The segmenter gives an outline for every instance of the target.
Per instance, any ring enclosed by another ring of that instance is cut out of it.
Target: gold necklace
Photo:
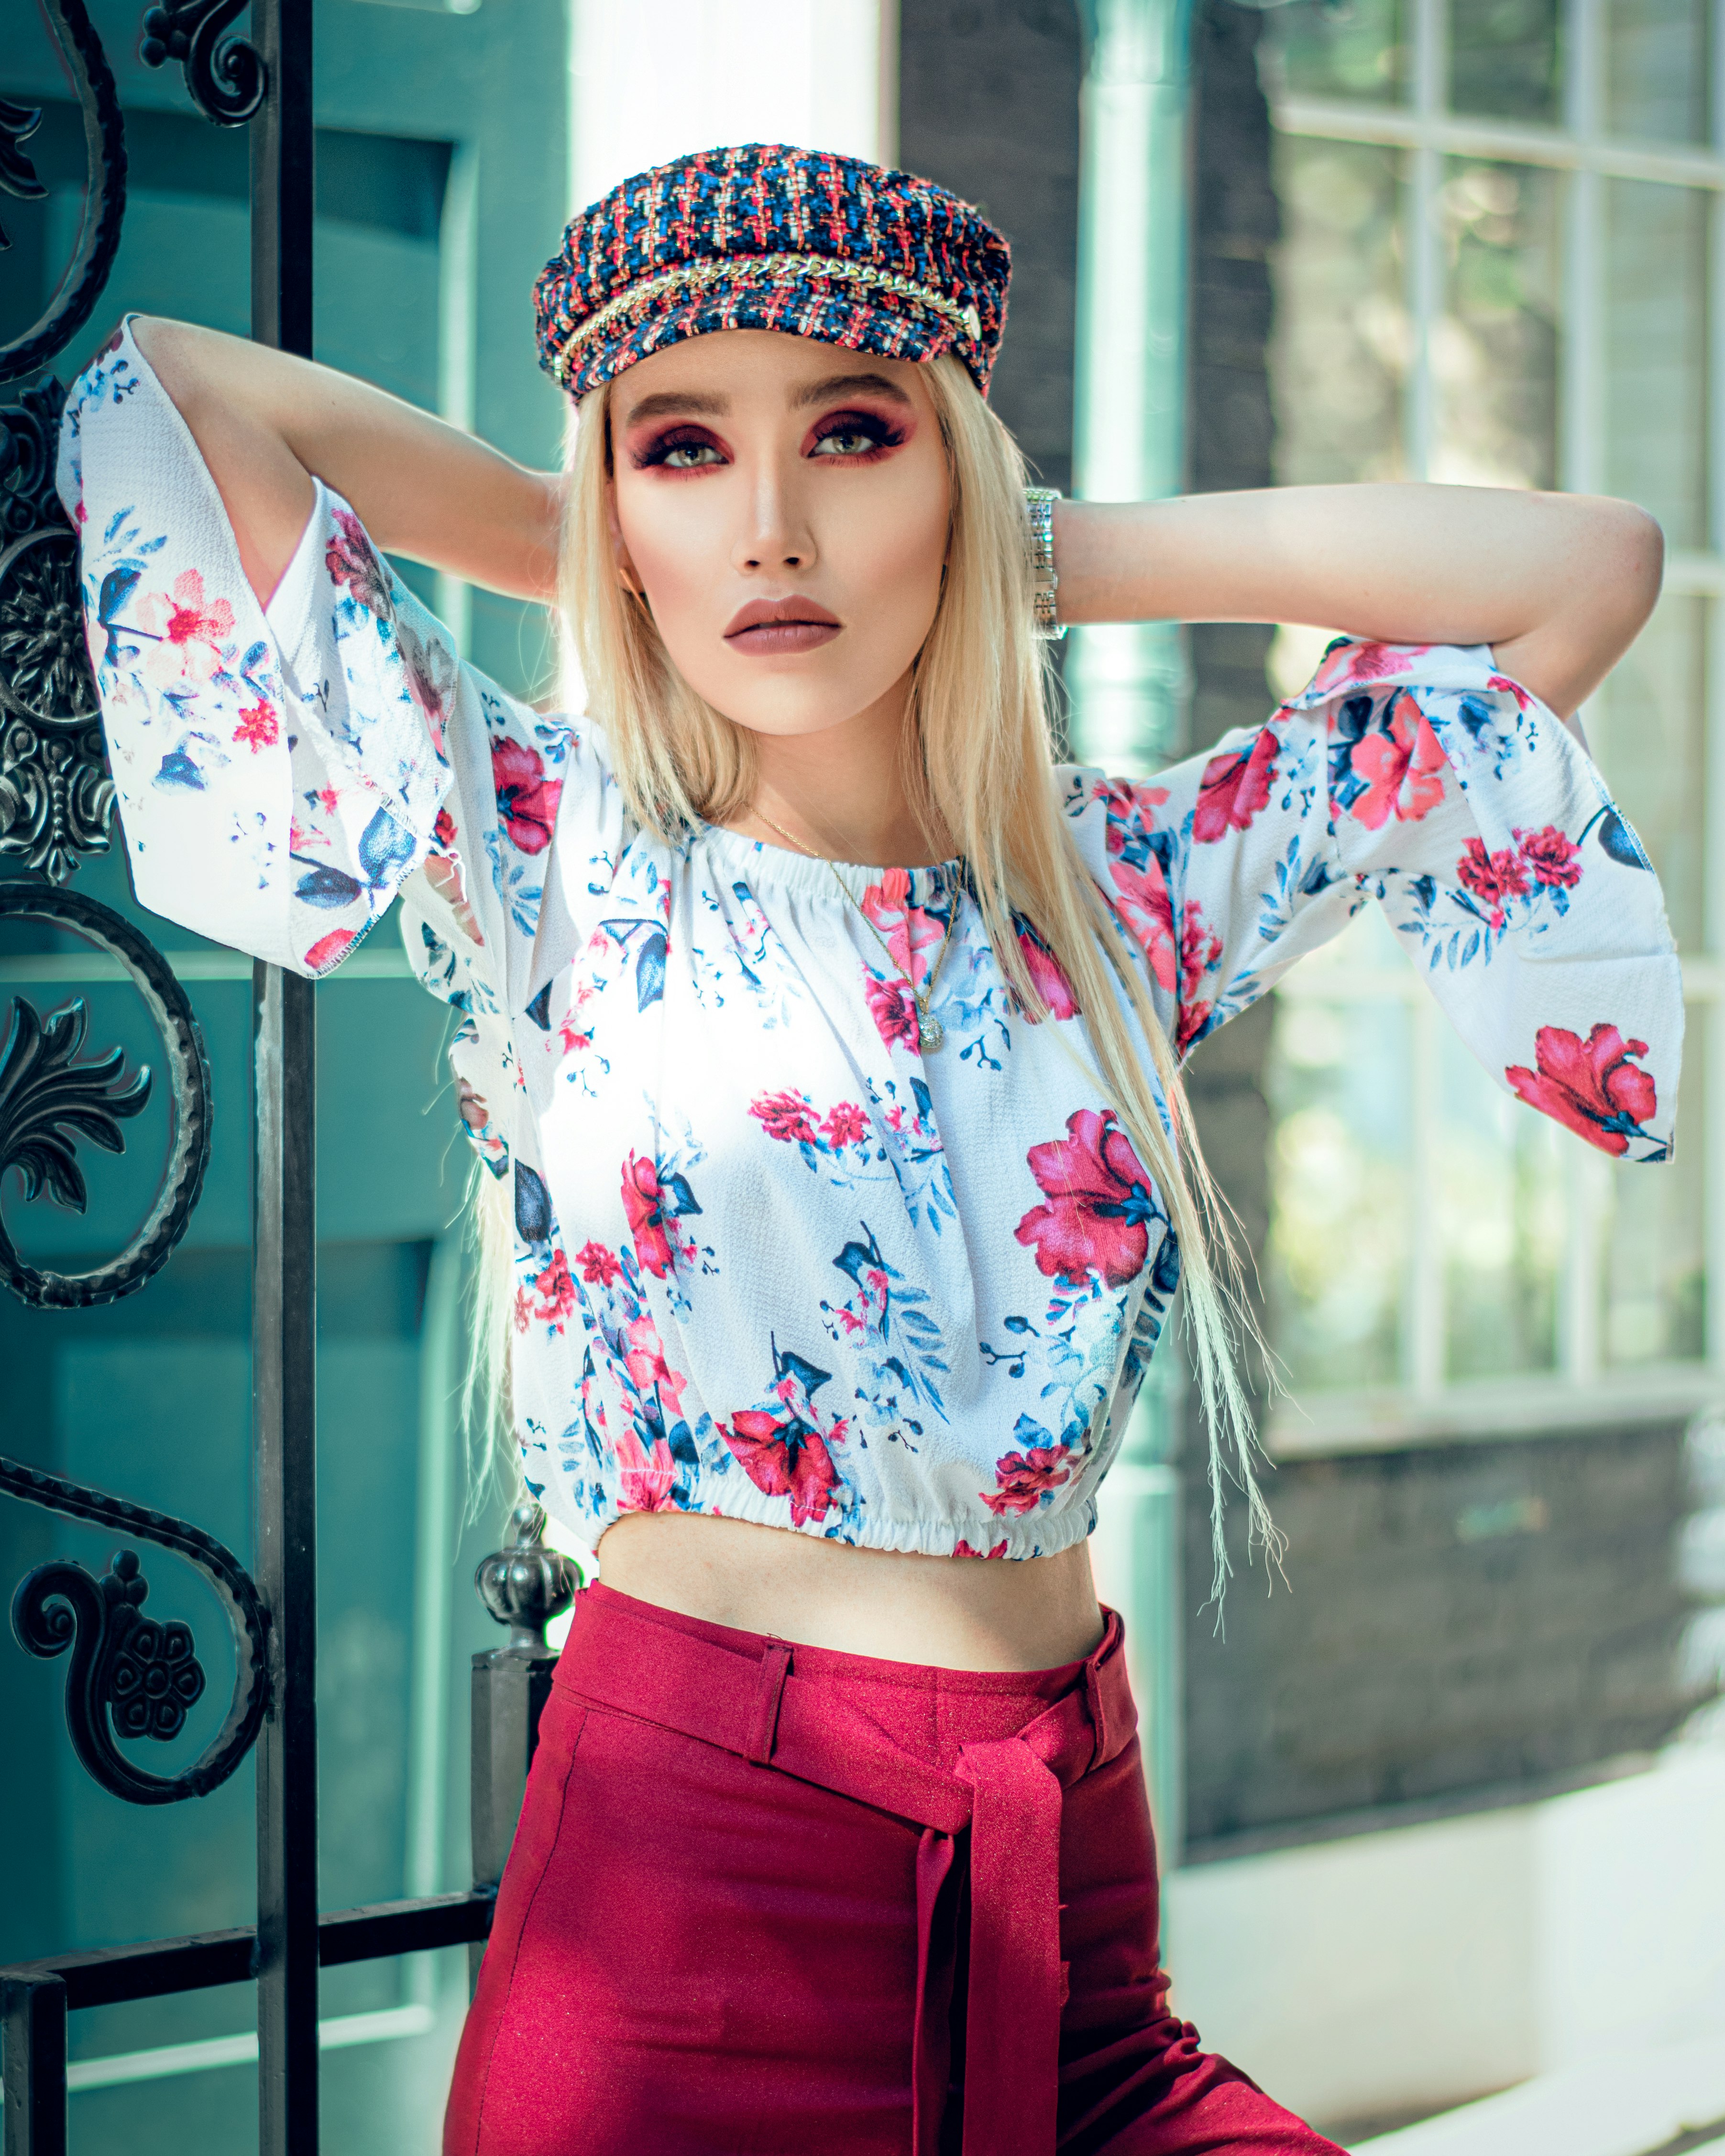
[[[918,1019],[917,1052],[933,1052],[942,1047],[945,1037],[944,1026],[929,1010],[937,978],[957,922],[962,895],[955,890],[945,933],[922,989],[918,991],[912,975],[906,975],[886,941],[838,871],[837,865],[829,859],[826,863],[840,890],[880,944],[894,968],[909,988]],[[824,859],[756,806],[753,814],[809,859]]]

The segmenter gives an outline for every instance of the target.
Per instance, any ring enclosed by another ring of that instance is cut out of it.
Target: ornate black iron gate
[[[313,2156],[318,2144],[318,1970],[467,1943],[477,1966],[550,1675],[543,1626],[570,1599],[569,1568],[539,1545],[542,1517],[526,1506],[515,1513],[511,1544],[480,1568],[479,1589],[510,1643],[474,1661],[472,1890],[326,1914],[318,1906],[316,1679],[314,992],[311,983],[260,963],[254,968],[254,1571],[199,1527],[0,1455],[0,1493],[171,1552],[195,1567],[220,1600],[234,1635],[238,1677],[224,1721],[192,1766],[166,1778],[143,1769],[121,1743],[178,1735],[206,1682],[188,1625],[151,1620],[138,1555],[122,1548],[101,1580],[69,1560],[39,1566],[18,1585],[11,1614],[18,1645],[38,1657],[69,1654],[64,1712],[72,1745],[86,1771],[117,1799],[153,1805],[207,1796],[257,1749],[256,1926],[76,1954],[0,1970],[4,2156],[62,2156],[67,2144],[67,2015],[77,2010],[250,1980],[257,1984],[261,2156]],[[172,1141],[157,1201],[125,1251],[83,1275],[40,1271],[23,1260],[0,1219],[0,1282],[28,1305],[51,1311],[108,1302],[146,1286],[184,1234],[202,1187],[210,1142],[208,1068],[193,1007],[163,956],[125,918],[67,885],[83,856],[106,850],[113,802],[80,616],[76,538],[53,487],[62,386],[40,371],[88,322],[112,269],[124,213],[126,150],[114,80],[81,0],[41,0],[82,105],[90,180],[75,255],[42,321],[0,352],[0,851],[16,868],[0,885],[0,912],[69,929],[116,960],[142,997],[162,1037],[172,1085]],[[281,349],[311,355],[313,244],[312,0],[254,0],[250,41],[228,34],[245,0],[176,0],[143,16],[141,59],[181,67],[195,106],[214,126],[251,128],[252,335]],[[27,1199],[44,1194],[82,1209],[85,1186],[76,1142],[122,1150],[121,1122],[144,1107],[149,1074],[123,1075],[121,1052],[85,1059],[85,1007],[75,1000],[44,1018],[19,995],[0,1055],[0,1172],[18,1170]],[[28,150],[38,114],[0,99],[0,190],[26,200],[43,195]]]

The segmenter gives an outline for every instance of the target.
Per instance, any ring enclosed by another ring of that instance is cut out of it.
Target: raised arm
[[[266,603],[288,567],[313,506],[312,474],[349,502],[377,545],[485,587],[521,599],[549,599],[555,584],[559,502],[557,477],[530,471],[464,432],[383,392],[336,371],[232,336],[161,318],[135,319],[133,336],[190,429],[227,508],[248,582]]]
[[[1599,497],[1431,485],[1366,484],[1202,495],[1145,504],[1060,503],[1055,515],[1060,618],[1073,624],[1157,619],[1293,622],[1337,629],[1387,644],[1492,645],[1498,665],[1561,715],[1570,715],[1610,670],[1642,627],[1659,593],[1663,537],[1655,520],[1630,503]]]

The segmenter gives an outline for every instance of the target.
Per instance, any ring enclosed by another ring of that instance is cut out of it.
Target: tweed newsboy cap
[[[985,395],[1004,326],[1011,254],[1007,242],[971,207],[934,183],[850,157],[788,146],[753,144],[694,153],[629,179],[574,218],[534,290],[541,365],[577,398],[662,347],[701,335],[740,327],[776,331],[918,362],[952,352],[963,362]]]

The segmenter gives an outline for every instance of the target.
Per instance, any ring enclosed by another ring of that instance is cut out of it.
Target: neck
[[[923,866],[944,856],[938,835],[925,832],[912,812],[903,782],[902,747],[911,686],[908,675],[884,698],[839,725],[811,734],[788,737],[756,735],[757,785],[750,809],[726,821],[730,829],[778,846],[788,832],[811,852],[832,859],[881,866]]]

